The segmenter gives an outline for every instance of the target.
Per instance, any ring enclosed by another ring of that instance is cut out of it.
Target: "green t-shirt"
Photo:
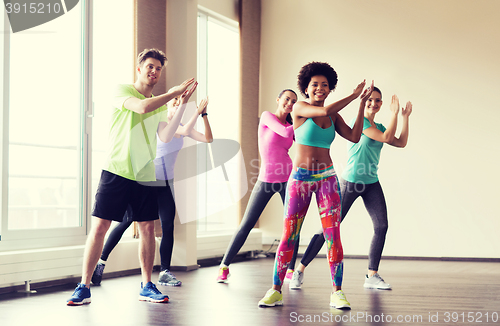
[[[118,86],[113,103],[113,110],[111,120],[111,126],[109,136],[109,145],[107,161],[103,169],[115,174],[131,180],[140,181],[155,181],[155,167],[153,161],[156,156],[156,132],[160,121],[167,121],[167,107],[164,105],[154,111],[144,114],[139,114],[133,111],[126,109],[123,105],[126,99],[133,97],[145,100],[145,96],[138,92],[133,85],[127,84],[123,84]]]
[[[378,181],[378,174],[377,174],[381,151],[383,143],[372,139],[363,134],[362,134],[359,142],[357,143],[348,142],[348,160],[347,165],[343,172],[342,177],[345,180],[354,183],[372,184]],[[363,124],[363,130],[364,130],[372,126],[370,122],[365,116]],[[386,128],[381,123],[375,123],[378,130],[385,132]],[[355,119],[353,119],[350,124],[351,128],[354,125]]]

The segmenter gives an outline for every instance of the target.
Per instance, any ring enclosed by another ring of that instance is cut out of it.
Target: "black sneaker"
[[[105,266],[105,264],[101,263],[97,263],[97,264],[94,271],[92,276],[91,281],[93,285],[100,285],[101,281],[102,281],[102,277]]]

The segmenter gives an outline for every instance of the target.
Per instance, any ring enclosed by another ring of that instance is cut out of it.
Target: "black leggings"
[[[173,193],[173,180],[169,180],[168,182],[165,182],[165,186],[157,187],[158,195],[158,213],[160,218],[162,230],[162,237],[159,250],[160,250],[161,270],[170,269],[171,259],[174,241],[174,227],[175,211],[176,211]],[[126,229],[132,224],[126,213],[123,222],[119,223],[110,233],[104,246],[101,256],[101,260],[107,260],[109,255],[118,243]]]
[[[255,225],[264,209],[269,201],[275,193],[279,193],[284,204],[287,182],[279,183],[269,183],[258,180],[253,189],[245,213],[237,231],[234,235],[227,249],[222,261],[224,265],[229,266],[245,242],[251,230]],[[296,248],[298,247],[298,242]]]
[[[362,197],[366,208],[372,220],[374,229],[374,234],[371,243],[368,257],[369,261],[368,269],[374,271],[378,271],[382,253],[388,228],[387,209],[384,195],[380,183],[378,182],[371,184],[353,183],[342,180],[341,183],[342,205],[342,222],[354,202],[358,197]],[[324,237],[322,230],[313,236],[300,262],[306,266],[314,259],[324,244]],[[290,264],[292,268],[296,263],[294,258]]]

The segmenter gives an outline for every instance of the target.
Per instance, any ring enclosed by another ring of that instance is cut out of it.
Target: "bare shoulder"
[[[294,105],[294,109],[296,107],[300,108],[311,105],[306,101],[302,100],[301,101],[297,101]]]
[[[292,114],[294,118],[294,120],[297,119],[303,118],[301,114],[304,110],[305,109],[307,109],[310,105],[308,102],[304,101],[298,101],[294,104]]]

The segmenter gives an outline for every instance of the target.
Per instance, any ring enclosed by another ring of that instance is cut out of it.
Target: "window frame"
[[[3,33],[3,51],[1,59],[3,74],[3,107],[1,119],[2,137],[0,148],[0,168],[2,175],[2,183],[0,193],[1,220],[0,227],[0,252],[8,251],[79,245],[84,244],[90,225],[90,182],[91,172],[90,168],[91,152],[92,106],[92,0],[82,0],[79,5],[81,6],[81,32],[82,52],[80,62],[80,109],[78,114],[80,118],[79,124],[80,142],[78,157],[80,168],[77,183],[80,198],[78,212],[81,226],[73,227],[37,229],[13,230],[8,229],[9,218],[8,214],[9,151],[9,141],[10,79],[11,73],[10,69],[11,33]],[[4,10],[3,23],[4,30],[10,31],[10,26]]]

